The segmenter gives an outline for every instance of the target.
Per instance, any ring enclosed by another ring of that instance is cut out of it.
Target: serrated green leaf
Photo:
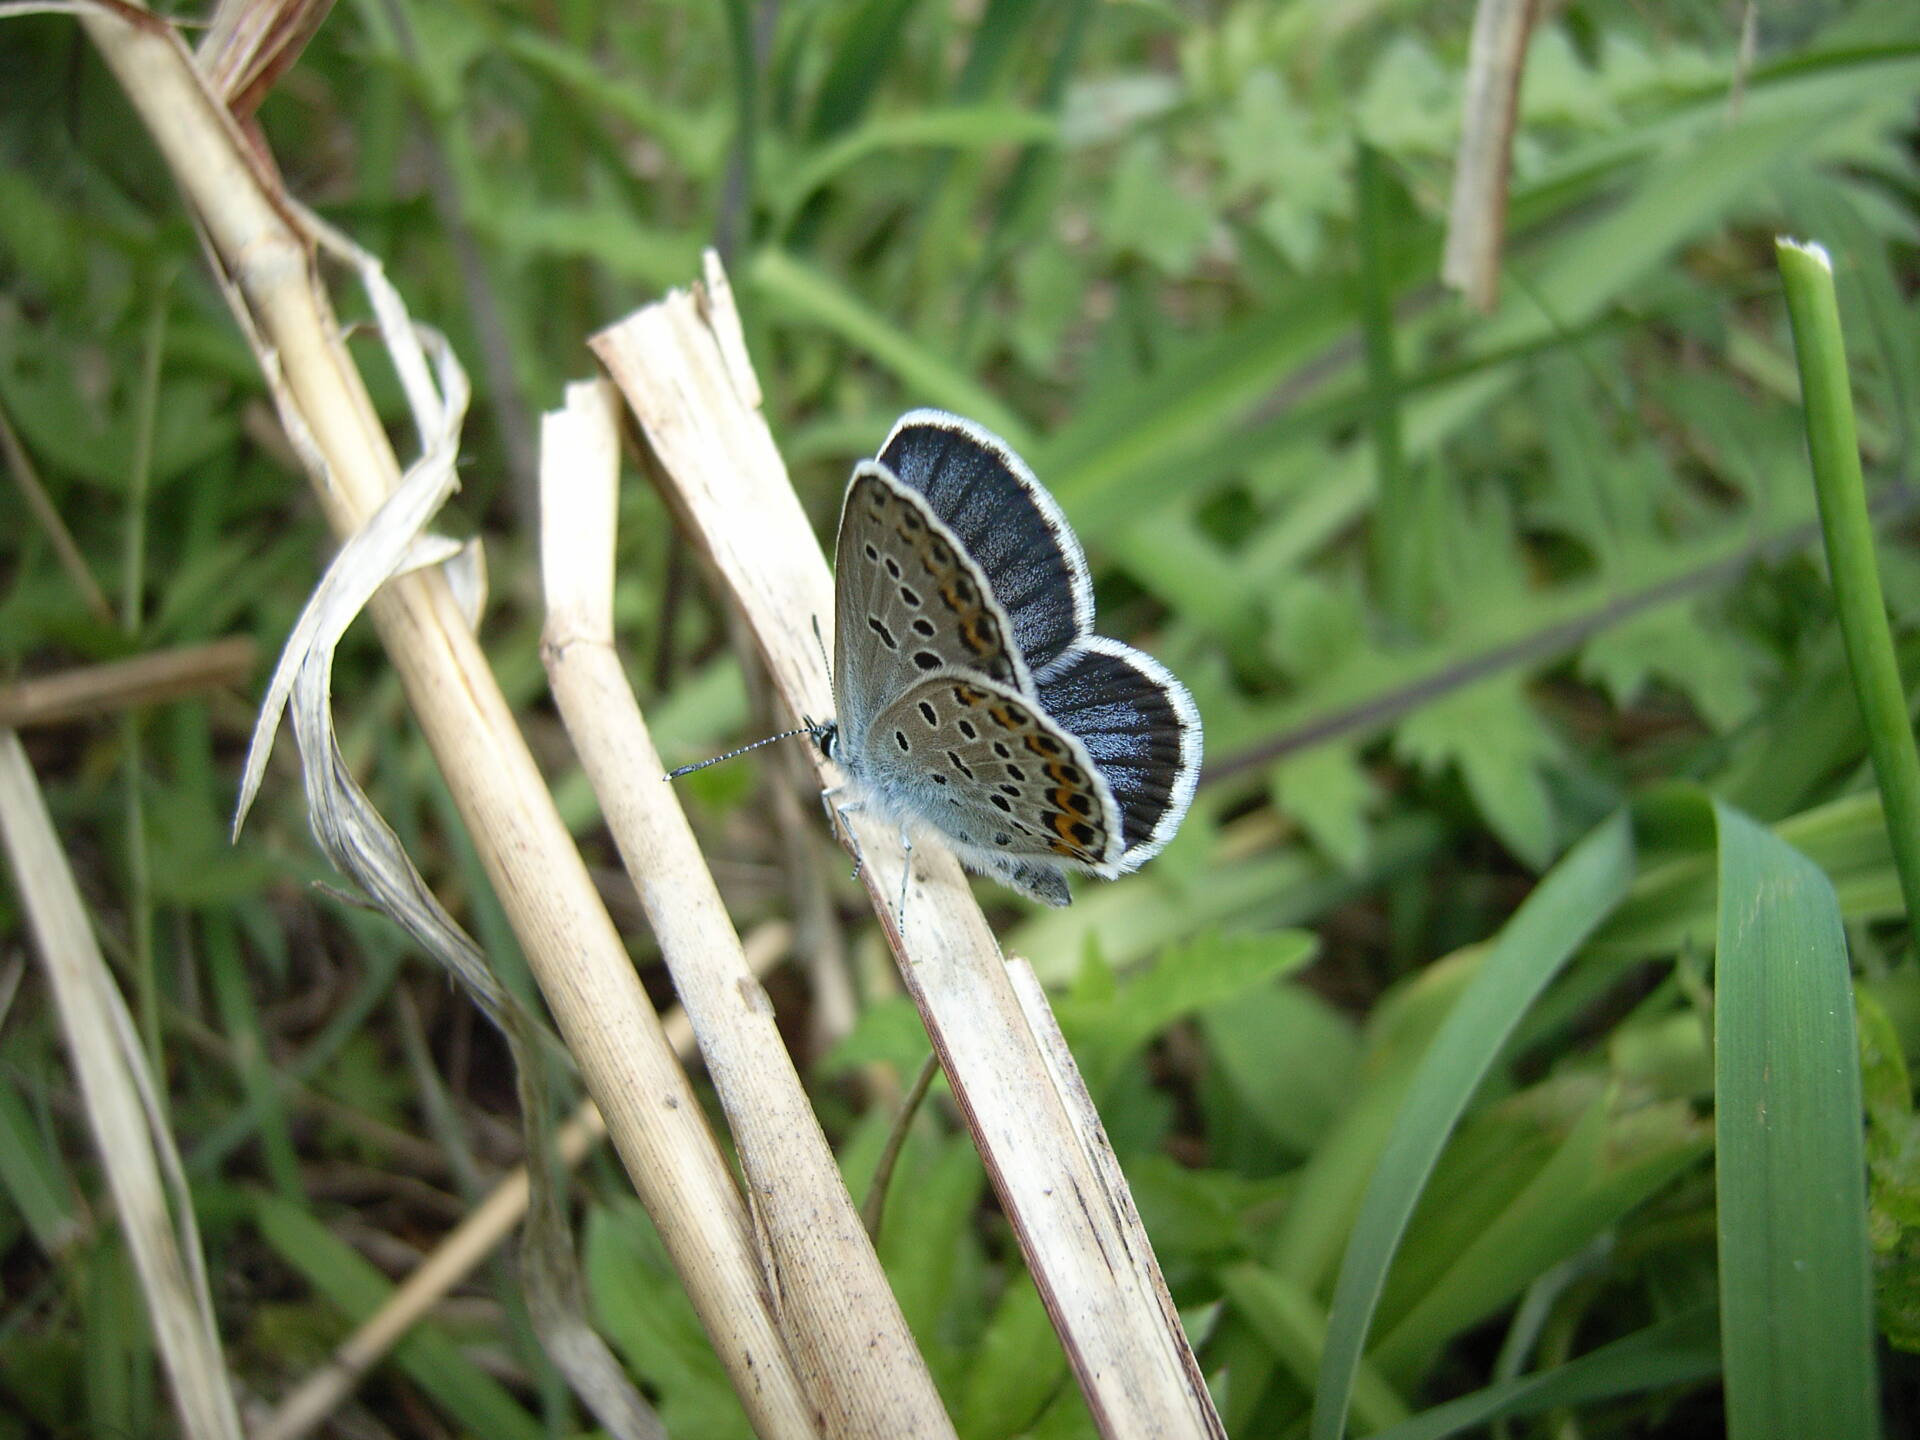
[[[1357,127],[1370,143],[1389,153],[1442,155],[1449,153],[1458,133],[1460,107],[1458,69],[1440,64],[1424,39],[1411,30],[1401,29],[1385,44],[1369,72],[1354,109]]]
[[[1237,1000],[1308,963],[1317,947],[1316,938],[1304,932],[1285,931],[1268,934],[1229,936],[1208,933],[1165,953],[1149,968],[1123,982],[1113,994],[1096,998],[1079,988],[1056,1006],[1061,1024],[1086,1069],[1090,1088],[1097,1094],[1119,1068],[1150,1039],[1180,1019],[1212,1005]]]
[[[1527,49],[1519,102],[1524,125],[1565,125],[1584,131],[1603,131],[1613,128],[1618,119],[1606,81],[1575,49],[1565,28],[1557,25],[1542,26],[1531,35]]]
[[[1274,805],[1284,814],[1299,823],[1316,845],[1345,870],[1359,870],[1367,858],[1369,839],[1368,815],[1378,802],[1376,788],[1348,745],[1328,744],[1297,754],[1275,768],[1272,779]]]
[[[1556,821],[1540,768],[1561,755],[1561,743],[1532,710],[1516,676],[1506,675],[1471,686],[1415,712],[1402,723],[1395,736],[1395,752],[1431,773],[1456,767],[1489,826],[1524,862],[1542,869],[1551,859],[1556,843]]]
[[[1212,230],[1213,218],[1201,197],[1183,191],[1170,180],[1171,161],[1159,140],[1145,137],[1131,142],[1115,165],[1101,222],[1102,239],[1115,251],[1140,255],[1169,276],[1183,276],[1191,270]]]
[[[1735,637],[1707,627],[1686,610],[1678,607],[1650,612],[1628,620],[1598,636],[1583,649],[1580,659],[1581,674],[1604,685],[1617,706],[1626,709],[1639,699],[1649,683],[1657,679],[1689,698],[1714,730],[1730,731],[1750,716],[1760,700],[1753,681],[1753,659]]]

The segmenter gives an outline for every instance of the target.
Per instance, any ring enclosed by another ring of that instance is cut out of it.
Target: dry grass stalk
[[[1117,1195],[1099,1124],[1056,1079],[1055,1065],[1072,1063],[1043,1049],[1022,1007],[957,861],[931,841],[915,848],[910,867],[892,832],[855,817],[866,884],[1096,1421],[1107,1436],[1221,1436],[1221,1427],[1123,1187]],[[649,306],[594,339],[594,347],[623,391],[661,465],[671,499],[743,611],[782,696],[795,715],[831,713],[832,703],[813,624],[833,633],[830,573],[759,409],[760,397],[724,274],[710,256],[704,285]],[[894,912],[904,892],[905,935]],[[819,759],[822,782],[836,778]]]
[[[0,729],[0,833],[46,974],[115,1208],[134,1260],[183,1432],[194,1440],[240,1440],[241,1428],[219,1343],[198,1235],[180,1163],[158,1111],[157,1096],[125,1008],[99,950],[75,881],[22,745],[14,731]]]
[[[1479,0],[1472,32],[1463,106],[1463,117],[1441,277],[1479,309],[1490,313],[1497,301],[1500,264],[1505,238],[1513,134],[1526,51],[1537,12],[1537,0]]]
[[[779,1336],[746,1209],[689,1085],[662,1037],[658,1021],[445,579],[429,571],[393,581],[375,598],[371,614],[501,902],[613,1139],[757,1430],[764,1436],[814,1436],[816,1419]],[[400,474],[398,464],[316,274],[309,230],[223,108],[213,101],[178,38],[158,27],[91,12],[82,21],[167,161],[232,288],[282,408],[282,421],[305,457],[328,522],[341,537],[353,533],[386,497]]]
[[[770,1000],[749,969],[719,893],[658,756],[613,644],[613,583],[619,461],[618,399],[603,381],[569,386],[566,407],[545,417],[541,450],[542,567],[548,610],[542,648],[553,693],[686,1008],[733,1137],[787,1344],[832,1436],[951,1436],[954,1432],[861,1222],[774,1021]]]
[[[56,723],[158,702],[244,682],[256,664],[256,646],[250,637],[236,636],[202,644],[155,651],[125,660],[85,666],[0,686],[0,726],[17,728]]]
[[[470,1214],[441,1240],[382,1305],[337,1346],[324,1365],[286,1395],[269,1415],[248,1427],[250,1440],[302,1440],[354,1392],[363,1377],[445,1296],[506,1241],[526,1213],[529,1197],[528,1171],[523,1163],[509,1171]],[[554,1138],[557,1160],[567,1168],[575,1167],[606,1134],[605,1122],[592,1100],[583,1102]],[[764,925],[745,940],[746,959],[755,976],[766,974],[789,950],[792,928],[779,922]],[[676,1008],[663,1017],[663,1030],[676,1055],[684,1060],[694,1052],[692,1029],[684,1011]]]

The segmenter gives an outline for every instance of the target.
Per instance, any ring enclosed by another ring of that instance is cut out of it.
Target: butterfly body
[[[1201,744],[1200,720],[1189,694],[1158,662],[1123,643],[1094,634],[1090,576],[1077,542],[1050,496],[1002,441],[958,417],[923,409],[901,418],[877,457],[857,467],[843,507],[836,551],[835,720],[816,728],[816,739],[847,775],[847,790],[868,810],[909,827],[937,831],[964,863],[1045,904],[1070,903],[1064,873],[1073,869],[1111,879],[1138,866],[1164,846],[1186,811],[1197,777]]]

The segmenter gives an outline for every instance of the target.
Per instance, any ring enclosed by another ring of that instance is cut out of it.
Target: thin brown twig
[[[893,1175],[906,1138],[935,1077],[940,1073],[938,1054],[929,1053],[900,1104],[872,1177],[867,1196],[862,1205],[862,1220],[870,1236],[878,1240],[884,1220],[886,1203]]]
[[[110,627],[117,623],[111,605],[93,575],[71,533],[48,495],[29,454],[13,429],[4,408],[0,405],[0,451],[33,516],[47,537],[59,562],[82,599],[95,618]]]
[[[257,647],[250,637],[234,636],[203,644],[149,652],[129,659],[79,667],[0,686],[0,727],[23,728],[67,722],[239,685],[252,676],[257,660]]]

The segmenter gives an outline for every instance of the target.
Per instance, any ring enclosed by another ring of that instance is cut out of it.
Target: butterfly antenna
[[[827,675],[830,689],[832,685],[832,663],[822,633],[817,613],[811,617],[812,627]]]
[[[816,734],[819,728],[817,724],[810,722],[802,726],[767,737],[709,759],[676,768],[668,772],[663,778],[669,781],[736,757],[781,740],[804,734]]]

